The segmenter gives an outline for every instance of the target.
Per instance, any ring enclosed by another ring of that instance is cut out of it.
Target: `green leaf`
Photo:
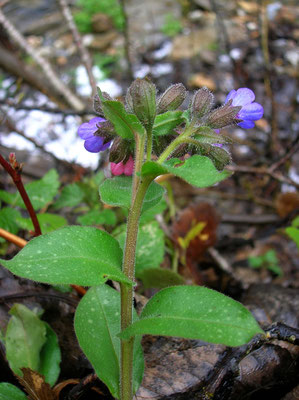
[[[244,344],[251,340],[254,335],[263,332],[249,311],[240,303],[220,293],[208,288],[196,286],[177,286],[164,289],[157,293],[146,305],[141,315],[140,320],[134,323],[120,334],[122,338],[127,339],[134,335],[147,334],[180,337],[203,340],[209,342],[223,344],[229,346],[239,346]]]
[[[129,209],[131,205],[132,177],[120,176],[111,179],[107,179],[101,184],[99,189],[100,193],[101,199],[104,203],[115,206],[124,207]],[[152,182],[149,187],[145,196],[142,210],[143,212],[154,206],[159,203],[161,199],[164,192],[164,188],[154,182]]]
[[[167,209],[167,203],[165,199],[163,198],[162,198],[159,203],[158,203],[154,206],[148,210],[144,212],[143,213],[140,219],[140,224],[145,224],[150,222],[154,220],[156,215],[163,213],[164,210]]]
[[[1,260],[1,263],[14,274],[29,279],[50,284],[73,284],[85,286],[91,286],[103,283],[108,279],[110,279],[131,284],[132,282],[121,272],[122,256],[122,252],[116,239],[115,239],[107,233],[96,228],[75,226],[69,226],[41,236],[34,238],[10,261],[5,260]]]
[[[10,383],[2,382],[0,384],[0,400],[28,400],[28,399],[24,392],[23,393],[20,389]]]
[[[299,249],[299,229],[293,226],[292,226],[285,228],[285,231],[290,238],[295,242],[298,249]]]
[[[0,210],[0,227],[5,230],[9,231],[11,233],[15,234],[18,232],[19,228],[17,223],[16,222],[17,218],[21,217],[21,214],[16,210],[9,207],[5,207]],[[0,237],[0,243],[6,242],[4,241],[6,240]]]
[[[35,210],[41,209],[47,205],[51,202],[58,191],[59,185],[58,174],[56,170],[52,169],[46,173],[42,179],[26,184],[25,188]],[[18,207],[26,208],[24,203],[19,193],[16,196],[15,205],[20,206]]]
[[[163,260],[164,256],[164,233],[160,228],[158,223],[155,221],[145,225],[142,225],[139,229],[137,241],[136,254],[136,276],[139,277],[139,273],[143,270],[149,268],[158,268]],[[126,232],[122,232],[117,238],[119,242],[122,249],[124,249],[125,244]]]
[[[67,225],[67,220],[63,217],[59,215],[47,213],[42,213],[44,214],[39,214],[38,213],[37,218],[40,224],[41,230],[43,234],[48,233],[52,231]],[[28,230],[34,230],[32,222],[30,218],[24,218],[20,216],[16,218],[16,222],[19,226],[20,228]]]
[[[111,393],[114,397],[119,398],[120,366],[120,341],[118,337],[120,330],[120,293],[105,284],[97,287],[91,287],[80,302],[76,310],[75,319],[75,330],[80,346],[91,363],[97,375],[108,387]],[[144,365],[142,348],[140,343],[140,339],[136,339],[134,347],[133,380],[133,384],[134,392],[136,392],[142,380]],[[136,312],[134,312],[134,321],[138,318]]]
[[[3,190],[0,190],[0,200],[4,201],[5,203],[13,205],[15,201],[16,197],[16,193],[13,194]]]
[[[194,155],[183,162],[180,159],[176,158],[171,159],[163,163],[162,165],[151,161],[144,164],[142,168],[142,176],[152,176],[152,177],[164,174],[170,173],[181,178],[192,185],[199,187],[208,187],[229,177],[232,173],[226,170],[219,172],[215,167],[212,161],[207,157],[198,155]]]
[[[142,281],[144,289],[151,288],[163,288],[171,286],[180,285],[184,284],[184,279],[178,274],[172,271],[167,269],[157,268],[153,268],[149,269],[144,269],[138,273],[138,278]]]
[[[158,136],[170,134],[172,133],[174,129],[184,121],[184,119],[182,116],[182,111],[169,111],[162,114],[160,114],[156,116],[153,128],[153,134]]]
[[[77,183],[73,183],[68,185],[63,188],[60,196],[56,202],[54,203],[54,207],[55,209],[59,209],[65,207],[74,207],[81,203],[82,202],[85,195],[84,191],[83,191]]]
[[[125,109],[123,104],[121,102],[109,100],[106,100],[101,102],[102,109],[106,118],[113,123],[115,129],[118,135],[126,139],[134,139],[134,133],[139,133],[137,134],[143,135],[145,132],[144,128],[137,118],[134,114],[128,114]]]
[[[5,337],[6,357],[13,372],[19,376],[23,376],[21,369],[23,367],[28,367],[35,371],[39,371],[40,359],[40,352],[46,341],[46,328],[44,322],[41,321],[36,314],[22,304],[15,304],[10,311],[11,317],[8,323]]]
[[[115,213],[111,210],[110,209],[106,209],[102,211],[96,210],[92,210],[87,213],[85,215],[79,216],[76,221],[82,225],[115,225],[117,221]]]
[[[53,330],[45,321],[44,323],[46,330],[46,342],[41,350],[40,357],[40,366],[38,372],[42,374],[45,378],[45,381],[52,386],[55,384],[58,378],[60,371],[61,354],[56,333]]]

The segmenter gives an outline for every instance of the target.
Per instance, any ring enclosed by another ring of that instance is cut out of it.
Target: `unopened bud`
[[[130,149],[130,143],[122,138],[121,137],[117,137],[113,142],[109,154],[109,161],[115,163],[123,162],[126,163],[131,155],[132,155],[132,153]]]
[[[157,109],[157,113],[159,114],[168,111],[176,110],[184,101],[186,97],[187,93],[187,91],[183,84],[179,83],[180,84],[175,84],[169,87],[161,96],[158,102]]]
[[[196,92],[193,97],[191,105],[191,113],[192,117],[195,117],[200,118],[207,114],[211,109],[213,105],[214,97],[212,93],[205,87],[203,87]]]
[[[126,108],[127,112],[132,113],[134,113],[133,104],[133,100],[130,92],[128,89],[126,96],[125,101],[126,99]]]
[[[96,113],[103,115],[102,107],[102,103],[100,98],[98,94],[97,93],[94,97],[93,102],[93,107]],[[102,96],[103,96],[105,100],[113,100],[109,95],[108,93],[104,92],[102,92]]]
[[[131,106],[135,114],[146,129],[150,129],[153,125],[156,114],[156,89],[154,84],[147,79],[138,79],[133,82],[128,91],[127,99],[129,99],[129,106]]]
[[[239,106],[232,106],[232,100],[229,100],[225,105],[211,112],[208,116],[205,122],[206,125],[213,129],[220,129],[229,126],[238,121],[235,117],[241,109],[243,107]]]
[[[116,135],[115,130],[113,125],[110,121],[106,120],[99,124],[98,127],[97,131],[94,132],[94,136],[99,136],[103,138],[104,138],[104,144],[107,143],[112,140]]]

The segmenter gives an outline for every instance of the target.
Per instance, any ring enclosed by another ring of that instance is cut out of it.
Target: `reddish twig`
[[[12,177],[13,181],[17,188],[22,198],[32,221],[34,228],[34,236],[38,236],[42,234],[41,231],[40,226],[34,209],[27,193],[24,187],[21,176],[21,168],[14,168],[0,155],[0,163],[3,167],[9,174]]]

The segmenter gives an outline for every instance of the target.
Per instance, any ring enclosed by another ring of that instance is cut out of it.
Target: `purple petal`
[[[253,121],[249,120],[246,120],[242,121],[243,122],[236,124],[239,126],[244,129],[248,129],[253,128],[255,124],[254,123]]]
[[[232,105],[235,106],[244,106],[253,102],[255,98],[255,95],[253,91],[247,88],[241,88],[237,90],[236,94],[233,99]]]
[[[243,107],[242,108],[238,114],[237,117],[243,120],[253,120],[251,121],[259,120],[263,115],[263,107],[258,103],[254,102]]]
[[[106,120],[100,117],[94,117],[88,122],[81,124],[78,129],[78,133],[81,138],[85,140],[92,137],[94,133],[98,128],[97,125]]]
[[[236,95],[237,91],[235,90],[231,90],[227,96],[225,102],[226,104],[229,100],[233,99],[234,99],[234,98]]]
[[[93,136],[92,137],[87,139],[84,144],[85,149],[90,152],[95,153],[105,150],[108,146],[106,145],[107,144],[103,145],[103,137]]]

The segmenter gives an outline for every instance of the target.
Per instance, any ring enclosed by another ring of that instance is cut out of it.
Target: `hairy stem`
[[[144,151],[144,137],[136,136],[136,145],[135,168],[132,189],[132,205],[128,216],[126,242],[125,246],[123,264],[123,271],[130,280],[134,280],[135,274],[135,258],[137,239],[139,220],[143,202],[147,189],[151,181],[149,178],[142,180],[139,175],[142,166]],[[133,355],[134,337],[128,341],[121,340],[121,400],[132,400],[133,392]],[[134,289],[125,284],[121,284],[121,330],[125,329],[132,323],[133,307],[133,299]]]
[[[147,150],[146,161],[150,161],[151,159],[152,152],[153,138],[152,133],[152,129],[151,129],[147,131]]]

